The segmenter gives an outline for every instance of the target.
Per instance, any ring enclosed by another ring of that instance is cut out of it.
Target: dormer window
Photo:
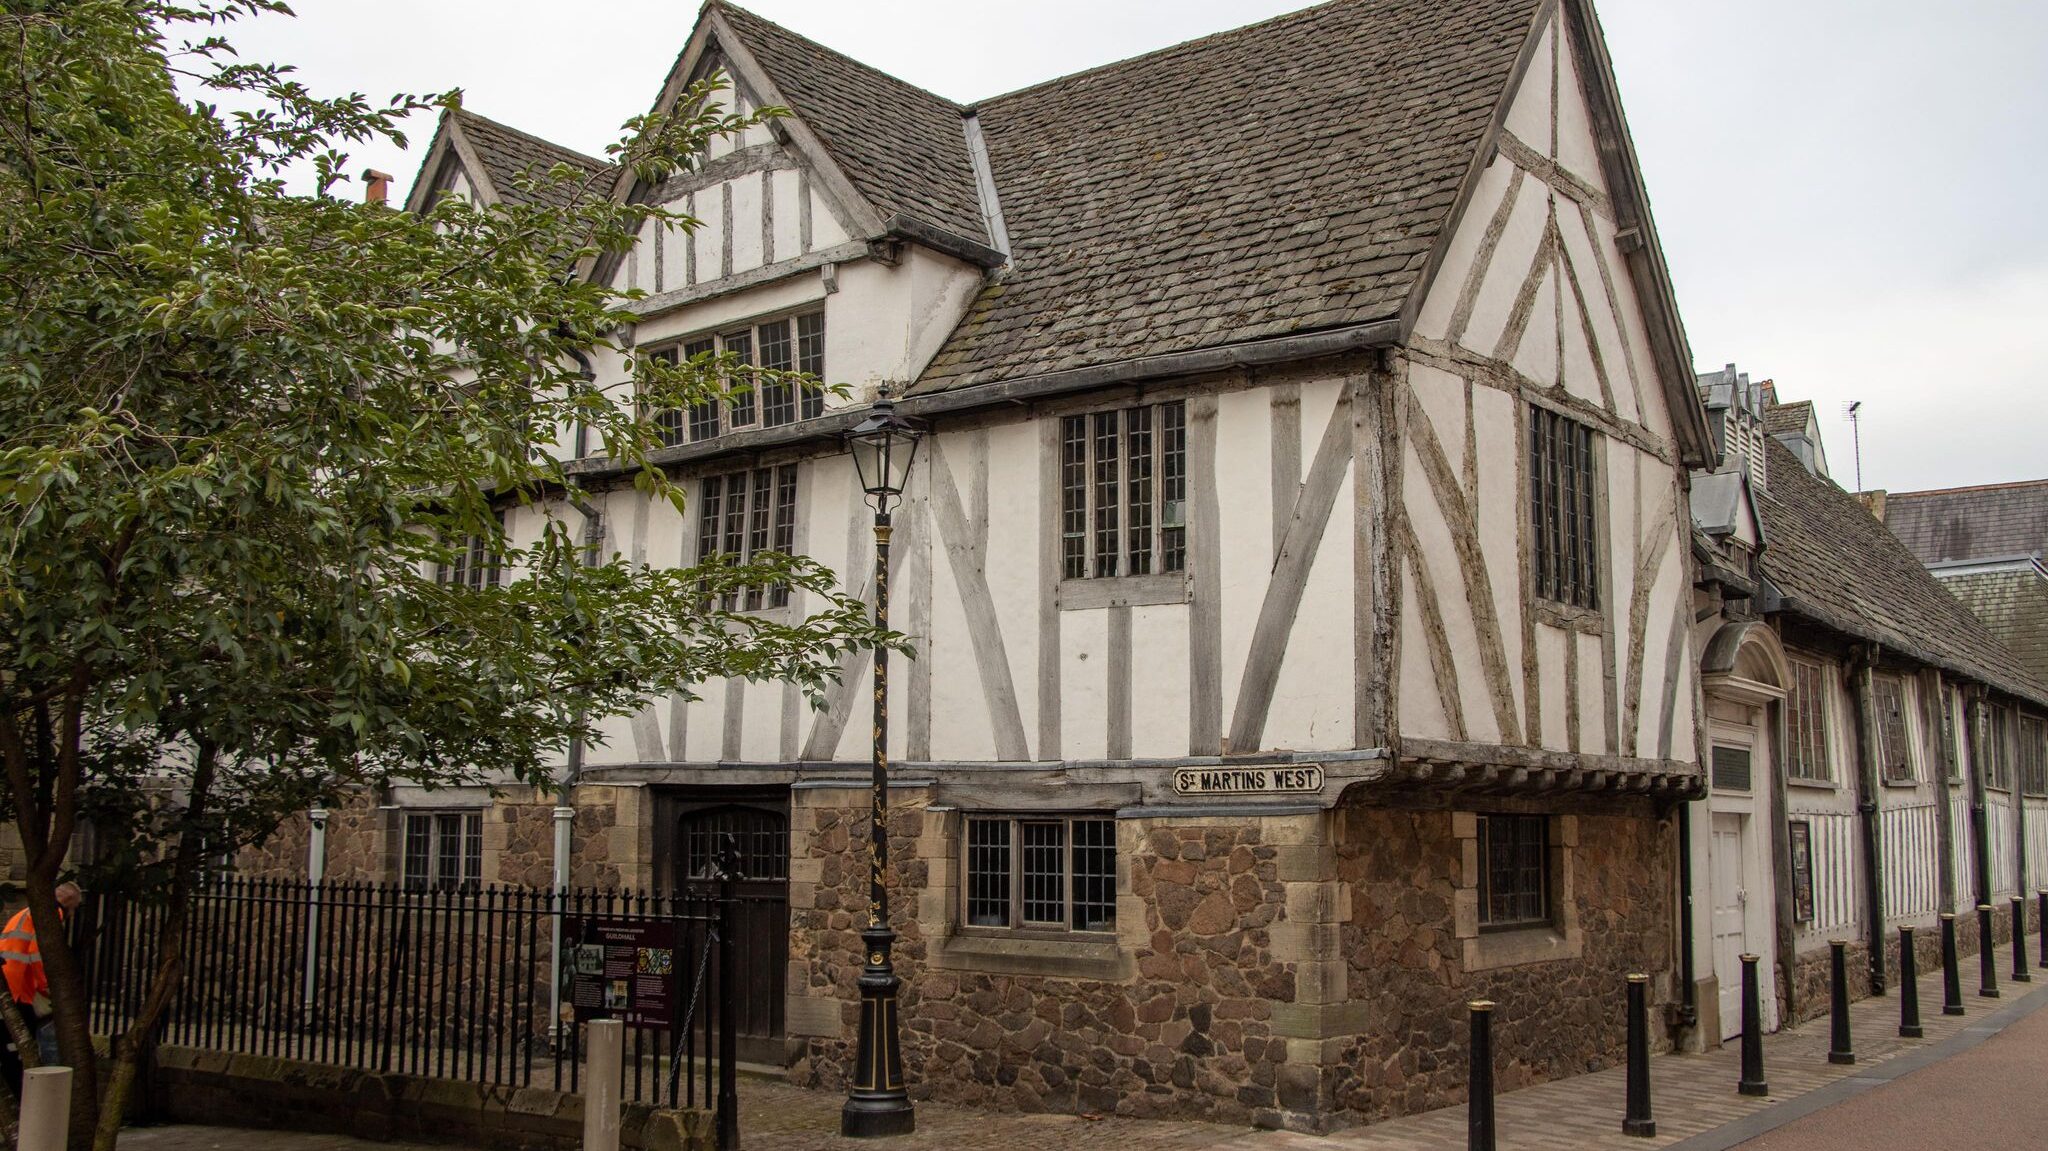
[[[691,406],[687,412],[672,409],[654,413],[667,446],[707,440],[728,432],[764,427],[776,427],[819,417],[825,412],[823,392],[786,381],[743,378],[732,381],[735,392],[726,400],[709,400]],[[779,372],[797,371],[822,380],[824,376],[824,312],[815,311],[770,319],[687,340],[680,345],[650,353],[674,364],[678,355],[685,359],[714,354],[728,354],[741,363]]]

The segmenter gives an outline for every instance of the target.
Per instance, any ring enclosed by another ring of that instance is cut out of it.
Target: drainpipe
[[[320,885],[323,881],[326,855],[325,828],[329,813],[323,807],[315,806],[308,811],[310,829],[307,860],[308,898],[306,955],[303,985],[304,1005],[310,1011],[316,1002],[317,984],[317,960],[320,947]]]
[[[1876,761],[1874,667],[1881,649],[1873,644],[1857,649],[1850,663],[1856,686],[1853,694],[1859,791],[1858,804],[1864,854],[1864,893],[1866,908],[1868,962],[1871,994],[1885,994],[1886,976],[1881,845],[1879,814],[1879,774]]]
[[[562,1025],[560,1001],[563,927],[567,887],[569,883],[574,811],[572,793],[584,763],[585,749],[581,738],[573,738],[568,745],[565,768],[557,783],[555,806],[552,811],[553,835],[553,863],[551,879],[551,906],[550,1017],[559,1051]],[[577,499],[572,506],[585,517],[586,525],[596,525],[601,513],[589,504]],[[583,714],[579,707],[576,717],[580,723]]]
[[[1694,923],[1695,907],[1693,887],[1693,849],[1690,812],[1692,800],[1681,800],[1677,808],[1677,833],[1679,840],[1679,881],[1681,890],[1680,945],[1681,1001],[1681,1024],[1690,1027],[1697,1025],[1698,1015],[1694,945],[1695,927]]]
[[[1986,787],[1984,764],[1984,742],[1980,730],[1983,714],[1983,687],[1972,684],[1967,690],[1965,709],[1965,726],[1969,757],[1968,785],[1970,793],[1973,848],[1976,864],[1977,905],[1987,905],[1991,903],[1994,886],[1991,874]]]

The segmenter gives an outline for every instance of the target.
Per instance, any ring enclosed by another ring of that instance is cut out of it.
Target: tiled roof
[[[739,8],[722,2],[715,5],[773,81],[790,108],[820,139],[847,177],[885,218],[901,213],[978,243],[988,244],[963,127],[963,108]]]
[[[1770,436],[1797,435],[1805,431],[1813,413],[1812,401],[1798,401],[1767,406],[1764,412],[1765,433]]]
[[[1533,25],[1540,0],[1338,0],[1324,5],[988,100],[978,110],[1016,263],[980,295],[914,392],[1394,318],[1415,287]]]
[[[1926,564],[2048,555],[2048,479],[1987,486],[1893,493],[1887,497],[1886,524]]]
[[[613,171],[610,163],[590,157],[466,110],[459,109],[450,113],[460,125],[461,131],[483,165],[502,202],[518,204],[533,199],[517,185],[522,174],[542,183],[539,197],[558,206],[566,206],[575,188],[546,184],[545,175],[555,164],[564,163],[584,174],[599,175]],[[609,192],[609,185],[601,179],[595,186],[600,192]]]
[[[1964,605],[1942,587],[1909,550],[1854,497],[1829,480],[1808,474],[1789,450],[1774,440],[1767,442],[1771,485],[1754,493],[1768,543],[1759,560],[1762,570],[1792,601],[1790,610],[1833,628],[2048,705],[2048,690]]]
[[[2048,572],[2032,564],[1989,571],[1981,570],[1941,577],[1941,583],[1985,624],[2041,682],[2048,682]]]

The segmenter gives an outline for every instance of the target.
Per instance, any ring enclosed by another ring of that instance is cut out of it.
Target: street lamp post
[[[861,1007],[857,1054],[847,1101],[842,1108],[842,1134],[851,1138],[910,1134],[916,1121],[904,1082],[899,1034],[898,981],[890,955],[895,936],[889,925],[887,884],[887,650],[877,647],[873,664],[874,715],[869,858],[870,890],[867,925],[862,934],[866,962],[860,979]],[[900,501],[923,428],[895,413],[893,402],[884,390],[869,417],[849,432],[846,439],[868,502],[875,512],[875,621],[878,629],[888,628],[888,572],[892,508]]]

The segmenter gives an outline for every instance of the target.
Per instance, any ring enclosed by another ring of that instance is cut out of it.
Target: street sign
[[[1323,768],[1314,765],[1290,766],[1178,768],[1173,772],[1173,786],[1176,793],[1187,795],[1250,795],[1319,793],[1324,787]]]

